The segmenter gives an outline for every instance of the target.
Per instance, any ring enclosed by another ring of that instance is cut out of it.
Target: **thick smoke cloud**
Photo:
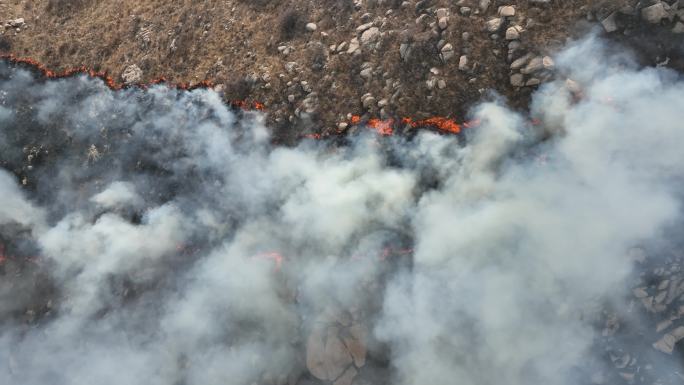
[[[618,301],[632,266],[628,250],[658,240],[666,229],[681,219],[681,190],[684,136],[680,111],[684,104],[684,85],[677,75],[662,69],[637,69],[625,58],[605,55],[601,42],[590,38],[566,48],[556,59],[562,76],[537,91],[531,111],[542,123],[535,125],[500,102],[483,103],[472,112],[482,125],[468,132],[465,146],[452,137],[423,132],[412,138],[378,138],[369,134],[351,138],[348,147],[305,141],[295,148],[273,147],[261,117],[252,113],[238,118],[213,91],[180,92],[161,87],[113,92],[98,81],[82,77],[49,81],[37,80],[27,71],[0,64],[0,160],[7,171],[0,171],[0,238],[20,253],[40,255],[39,271],[52,283],[51,306],[45,315],[28,323],[22,313],[39,295],[24,283],[30,278],[5,276],[0,286],[0,378],[4,384],[285,384],[306,377],[307,339],[327,315],[348,311],[366,327],[370,360],[364,369],[374,382],[402,385],[445,384],[575,384],[584,381],[582,369],[601,361],[592,347],[597,332],[594,324],[605,301]]]

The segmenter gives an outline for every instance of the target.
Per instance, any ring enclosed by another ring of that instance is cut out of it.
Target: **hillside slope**
[[[571,38],[585,33],[600,22],[619,39],[635,40],[630,20],[637,19],[652,2],[572,0],[568,1],[546,0],[495,1],[487,0],[323,0],[251,1],[241,0],[177,1],[171,2],[159,0],[106,2],[98,0],[0,0],[0,12],[7,21],[0,39],[0,50],[37,60],[56,70],[85,65],[130,82],[144,82],[163,76],[174,82],[196,82],[209,78],[222,85],[227,100],[257,100],[264,103],[272,123],[287,131],[346,129],[350,114],[371,118],[408,117],[422,119],[433,115],[465,120],[468,107],[494,90],[507,97],[513,106],[524,107],[533,88],[554,76],[551,55]],[[677,6],[664,3],[668,12],[652,24],[665,34],[680,27]]]

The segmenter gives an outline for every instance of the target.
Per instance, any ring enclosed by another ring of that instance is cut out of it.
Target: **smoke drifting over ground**
[[[465,146],[456,137],[422,133],[413,138],[379,138],[369,134],[350,138],[347,147],[312,141],[294,148],[274,147],[258,115],[236,117],[211,90],[184,92],[159,87],[111,91],[102,82],[82,77],[50,81],[37,80],[26,70],[0,65],[0,163],[6,171],[0,171],[0,239],[15,258],[7,260],[0,286],[0,380],[17,384],[205,384],[316,383],[316,377],[341,384],[352,363],[316,356],[316,336],[337,342],[329,322],[352,324],[368,357],[355,363],[356,384],[550,384],[583,384],[602,369],[602,351],[594,348],[602,306],[609,302],[620,308],[633,265],[630,249],[662,244],[665,232],[680,220],[684,131],[681,126],[684,86],[679,76],[662,69],[634,69],[628,59],[605,56],[600,42],[590,38],[567,48],[556,60],[573,84],[560,80],[538,90],[532,110],[542,123],[535,125],[497,101],[480,105],[473,113],[482,125],[468,132]],[[24,314],[39,298],[52,299],[40,315]],[[14,274],[11,266],[30,263],[30,274]],[[44,288],[31,283],[37,275]]]

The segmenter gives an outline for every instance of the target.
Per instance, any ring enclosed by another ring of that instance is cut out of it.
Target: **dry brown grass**
[[[476,70],[464,73],[458,70],[458,55],[445,65],[438,60],[435,38],[429,38],[417,46],[417,54],[411,62],[403,63],[399,56],[399,34],[386,35],[376,53],[364,51],[360,56],[323,54],[322,48],[351,39],[363,13],[368,11],[375,17],[384,17],[387,9],[394,8],[381,31],[400,31],[415,25],[415,8],[397,8],[401,2],[354,12],[352,0],[209,0],[200,2],[193,0],[104,1],[100,0],[8,0],[12,17],[24,17],[30,26],[17,35],[9,34],[2,43],[19,55],[32,57],[58,70],[83,65],[106,70],[118,77],[125,67],[134,63],[143,68],[145,81],[163,76],[174,82],[196,82],[208,77],[227,84],[232,97],[254,98],[264,102],[268,110],[285,119],[298,106],[287,101],[287,81],[291,78],[308,81],[319,95],[320,109],[315,119],[321,127],[332,127],[347,113],[361,114],[360,97],[368,91],[379,97],[390,97],[383,76],[367,82],[359,78],[360,65],[368,60],[403,85],[398,104],[387,108],[392,114],[413,116],[419,114],[462,117],[471,103],[480,97],[479,89],[495,89],[512,99],[524,99],[524,95],[509,87],[505,40],[491,40],[484,29],[484,21],[496,13],[494,4],[485,17],[461,17],[452,0],[434,0],[435,7],[449,7],[452,13],[452,21],[445,35],[459,53],[466,50],[471,63],[477,63]],[[557,1],[550,7],[533,10],[527,0],[510,1],[518,5],[518,13],[539,23],[525,32],[523,42],[530,49],[541,51],[553,44],[561,44],[592,2],[588,0]],[[439,68],[448,85],[445,90],[433,93],[424,86],[431,66]],[[251,74],[259,76],[270,74],[271,89],[263,88],[261,83],[247,87],[240,80]],[[287,58],[277,52],[277,46],[284,42],[296,48]],[[296,74],[286,74],[284,63],[296,61],[300,68]],[[320,28],[314,35],[304,30],[304,24],[314,20]],[[472,35],[469,42],[462,41],[461,34],[467,31]],[[327,38],[321,37],[321,31],[329,33]],[[320,40],[320,44],[306,44]]]

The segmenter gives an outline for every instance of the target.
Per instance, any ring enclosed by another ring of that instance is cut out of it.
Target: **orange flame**
[[[129,85],[117,82],[105,71],[95,71],[94,69],[83,66],[73,68],[60,72],[53,71],[49,69],[41,63],[33,59],[29,58],[18,57],[13,54],[0,54],[0,58],[8,61],[13,64],[27,65],[40,72],[44,77],[52,79],[65,78],[83,74],[93,78],[100,78],[111,90],[118,90],[126,88],[135,87],[146,89],[153,85],[167,83],[166,77],[160,77],[147,83],[140,83]],[[215,87],[215,83],[210,80],[204,80],[193,84],[183,82],[175,84],[169,83],[169,87],[181,90],[192,90],[200,88],[211,88]]]
[[[18,57],[13,54],[0,54],[0,58],[15,64],[27,65],[40,72],[44,77],[52,79],[72,77],[81,74],[100,79],[112,90],[117,90],[135,87],[142,89],[147,89],[151,86],[165,83],[168,87],[183,90],[213,88],[217,85],[211,80],[203,80],[194,84],[182,82],[178,83],[167,83],[167,79],[162,76],[147,83],[127,84],[118,82],[105,71],[98,71],[84,66],[68,69],[62,72],[54,72],[36,60],[30,58]],[[408,124],[414,128],[433,128],[441,132],[449,134],[459,134],[462,128],[470,128],[479,124],[478,120],[466,122],[461,126],[456,120],[444,117],[434,117],[418,120],[406,117],[399,121],[404,124]],[[383,119],[372,118],[366,122],[369,127],[375,130],[382,136],[389,136],[394,134],[397,122],[395,119]],[[245,110],[265,110],[265,105],[257,101],[234,100],[229,103],[233,107]],[[304,138],[322,139],[331,135],[330,133],[305,134]],[[359,125],[362,117],[354,114],[349,121],[352,125]],[[335,130],[337,134],[344,134],[343,130]]]
[[[367,123],[368,126],[374,129],[381,135],[385,136],[389,136],[393,134],[393,128],[394,120],[392,119],[383,120],[377,119],[370,119]]]
[[[442,117],[433,117],[426,119],[415,121],[411,118],[406,117],[399,120],[403,124],[407,124],[414,128],[426,128],[431,127],[436,129],[441,132],[451,134],[457,134],[461,132],[461,125],[453,119]],[[377,131],[380,135],[387,136],[393,135],[397,121],[394,119],[387,119],[383,120],[375,118],[371,118],[366,123],[367,126]],[[357,125],[361,123],[361,117],[357,115],[353,115],[350,120],[351,125]],[[463,127],[469,127],[471,126],[465,125]]]

